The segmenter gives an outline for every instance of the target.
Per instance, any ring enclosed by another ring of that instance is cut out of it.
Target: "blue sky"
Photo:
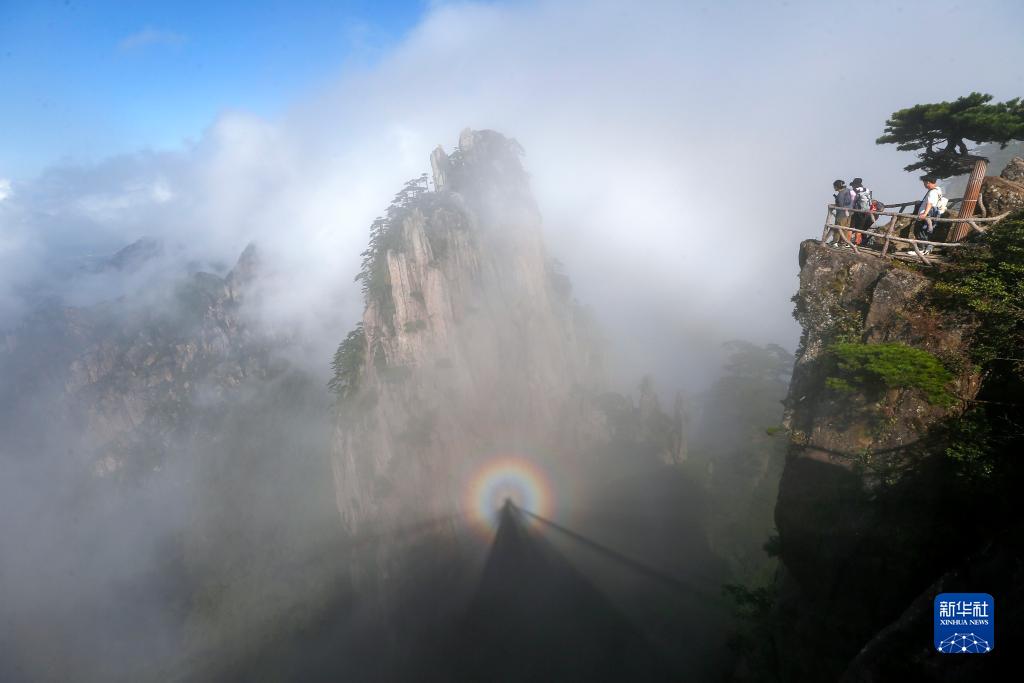
[[[347,65],[370,64],[397,42],[420,20],[427,7],[425,0],[374,1],[256,2],[220,1],[163,3],[0,0],[0,131],[0,177],[25,178],[58,161],[88,162],[145,147],[168,148],[197,137],[223,110],[244,110],[268,117],[305,93],[335,76]]]
[[[632,364],[623,375],[634,378],[651,366],[677,368],[680,378],[712,369],[722,341],[737,338],[795,346],[799,330],[791,316],[798,243],[819,233],[833,179],[861,177],[887,204],[915,200],[922,189],[916,175],[902,171],[914,155],[874,144],[891,112],[917,103],[949,100],[977,89],[1001,100],[1024,95],[1023,1],[1004,0],[861,0],[854,22],[834,5],[808,0],[644,0],[442,0],[372,3],[179,3],[155,10],[126,5],[0,2],[0,328],[29,308],[23,295],[49,276],[56,254],[106,254],[145,235],[165,241],[185,263],[232,263],[250,240],[263,245],[287,283],[265,316],[290,331],[342,317],[345,324],[321,338],[332,349],[363,308],[353,282],[371,223],[405,181],[429,169],[428,154],[439,143],[450,151],[463,127],[493,128],[519,139],[544,220],[549,251],[565,263],[580,301],[592,303]],[[118,288],[74,285],[75,305],[116,295]],[[943,38],[958,26],[966,27],[953,44]]]

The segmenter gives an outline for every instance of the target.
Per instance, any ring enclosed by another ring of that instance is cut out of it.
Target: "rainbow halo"
[[[541,516],[550,516],[552,502],[551,487],[543,471],[534,463],[521,457],[505,456],[487,462],[475,473],[470,482],[465,506],[474,527],[488,535],[494,531],[498,518],[498,513],[507,498],[518,507]]]

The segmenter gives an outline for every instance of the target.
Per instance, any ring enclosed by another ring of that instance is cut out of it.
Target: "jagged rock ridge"
[[[467,478],[480,463],[497,454],[524,453],[541,462],[576,457],[607,430],[588,400],[602,386],[601,362],[590,321],[572,300],[567,281],[544,251],[539,213],[530,192],[516,143],[495,132],[465,130],[451,156],[439,148],[432,154],[434,192],[411,184],[383,220],[379,218],[362,275],[367,301],[361,325],[335,362],[346,368],[333,454],[338,507],[347,528],[354,533],[366,526],[456,513]]]
[[[267,378],[271,367],[268,340],[250,329],[242,312],[242,303],[259,267],[256,248],[250,244],[225,278],[203,271],[184,279],[170,292],[148,292],[88,307],[49,306],[33,313],[19,327],[7,333],[0,354],[0,376],[7,378],[0,396],[0,416],[11,423],[10,433],[45,440],[47,430],[25,428],[25,411],[49,413],[49,419],[63,426],[77,449],[77,458],[100,475],[159,467],[174,441],[193,430],[204,413],[198,404],[209,404],[214,398],[238,386],[246,377]],[[124,268],[160,249],[157,243],[143,240],[119,252],[111,261],[113,267]],[[39,450],[40,444],[24,443],[19,448],[25,451]]]

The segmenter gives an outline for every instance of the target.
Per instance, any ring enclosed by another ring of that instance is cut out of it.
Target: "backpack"
[[[869,210],[871,207],[871,191],[864,187],[861,192],[855,192],[852,208],[862,210]]]
[[[940,216],[947,212],[949,203],[949,199],[942,193],[942,189],[938,187],[935,188],[938,190],[939,196],[935,208],[936,208]]]

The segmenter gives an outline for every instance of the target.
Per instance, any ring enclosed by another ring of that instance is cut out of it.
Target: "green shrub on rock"
[[[956,400],[946,387],[954,378],[937,357],[926,351],[897,343],[869,344],[854,342],[842,342],[832,345],[831,350],[836,360],[839,376],[827,377],[826,383],[832,390],[849,391],[856,387],[920,389],[932,404],[948,406]]]
[[[359,323],[355,329],[351,331],[341,343],[336,351],[331,364],[334,373],[327,386],[338,398],[339,402],[344,401],[355,394],[359,386],[360,373],[364,363],[367,349],[367,341],[363,324]]]

